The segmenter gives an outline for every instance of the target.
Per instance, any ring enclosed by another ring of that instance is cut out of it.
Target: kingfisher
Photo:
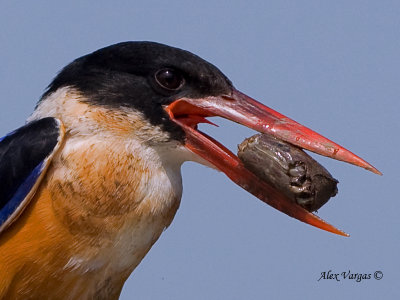
[[[100,49],[77,59],[62,69],[49,85],[26,124],[0,139],[0,299],[118,299],[124,283],[165,229],[170,225],[180,204],[182,193],[181,165],[186,161],[194,161],[225,173],[232,181],[273,207],[294,218],[333,233],[346,234],[289,200],[275,188],[247,170],[237,156],[219,142],[197,128],[200,123],[214,124],[208,118],[221,117],[319,154],[356,165],[379,174],[378,170],[359,157],[328,139],[275,111],[235,89],[231,81],[215,66],[188,51],[153,42],[123,42]]]

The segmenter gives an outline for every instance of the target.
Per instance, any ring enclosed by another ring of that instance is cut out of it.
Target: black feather
[[[42,99],[62,87],[73,87],[83,94],[89,104],[107,106],[112,108],[127,107],[140,111],[154,125],[158,125],[170,133],[172,138],[183,139],[184,134],[181,128],[171,121],[162,106],[182,97],[197,98],[229,94],[233,87],[229,80],[218,68],[190,52],[153,42],[124,42],[100,49],[92,53],[77,59],[63,69],[49,86]],[[156,82],[154,77],[157,72],[164,68],[171,68],[180,72],[185,80],[184,86],[176,91],[165,91]]]
[[[11,133],[3,138],[0,143],[0,211],[8,202],[13,196],[22,183],[26,180],[31,173],[53,150],[57,143],[59,136],[59,124],[55,118],[44,118],[39,120],[31,122]]]

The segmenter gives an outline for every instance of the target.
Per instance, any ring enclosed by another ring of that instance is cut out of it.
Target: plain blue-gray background
[[[190,50],[218,66],[234,83],[238,89],[352,150],[373,164],[385,174],[381,177],[353,166],[323,158],[319,159],[340,182],[338,195],[319,211],[320,216],[352,235],[348,238],[339,237],[296,221],[271,208],[233,184],[222,174],[193,163],[183,165],[184,192],[181,206],[174,221],[128,280],[121,295],[123,299],[400,299],[398,284],[400,277],[399,249],[400,171],[399,165],[400,65],[400,5],[398,1],[104,1],[10,1],[0,0],[0,136],[22,125],[47,85],[57,72],[73,59],[107,45],[126,40],[153,40]],[[243,138],[250,135],[251,131],[227,121],[217,119],[220,129],[205,125],[201,128],[234,150]],[[317,281],[321,273],[330,270],[334,272],[373,273],[378,270],[383,272],[382,280],[325,280]]]

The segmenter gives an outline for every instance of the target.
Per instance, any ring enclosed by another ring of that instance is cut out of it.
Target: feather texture
[[[52,118],[45,118],[33,121],[9,134],[0,140],[0,234],[19,216],[34,194],[45,172],[49,165],[54,154],[60,146],[64,135],[64,131],[63,126],[59,120]]]

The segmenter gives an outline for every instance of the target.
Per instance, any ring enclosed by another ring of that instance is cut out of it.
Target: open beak
[[[185,146],[223,172],[234,182],[266,203],[286,214],[301,221],[317,227],[340,235],[347,236],[347,234],[324,221],[315,215],[290,200],[274,187],[262,180],[245,168],[243,164],[238,157],[220,143],[197,129],[197,123],[210,123],[205,117],[219,116],[241,124],[262,133],[270,134],[277,138],[313,152],[362,167],[377,174],[381,174],[377,169],[356,155],[328,139],[262,104],[234,89],[230,95],[218,96],[211,96],[199,99],[183,98],[176,100],[165,108],[172,120],[183,128],[186,134]]]

